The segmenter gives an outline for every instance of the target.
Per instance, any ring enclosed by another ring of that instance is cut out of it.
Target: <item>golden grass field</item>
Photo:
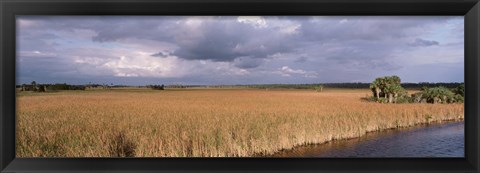
[[[128,89],[118,90],[114,89],[101,91],[66,91],[50,93],[34,93],[22,92],[17,95],[17,132],[16,151],[17,157],[122,157],[126,156],[147,157],[242,157],[269,155],[284,149],[290,149],[296,146],[308,144],[321,143],[335,139],[341,139],[361,136],[367,132],[444,120],[462,120],[464,116],[464,104],[383,104],[363,101],[361,98],[372,93],[368,90],[325,90],[321,93],[310,90],[274,90],[238,89],[186,89],[170,90]]]

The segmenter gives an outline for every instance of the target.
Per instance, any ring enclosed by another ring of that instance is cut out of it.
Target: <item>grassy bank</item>
[[[196,157],[251,156],[261,154],[271,154],[283,149],[288,149],[305,144],[322,143],[330,140],[357,137],[371,131],[401,127],[412,126],[416,124],[447,120],[463,119],[464,104],[384,104],[362,101],[362,97],[372,93],[368,90],[329,90],[319,93],[309,90],[262,90],[193,89],[189,90],[167,90],[163,91],[145,90],[80,91],[47,93],[20,93],[17,102],[17,157],[99,157],[122,156],[149,157]]]

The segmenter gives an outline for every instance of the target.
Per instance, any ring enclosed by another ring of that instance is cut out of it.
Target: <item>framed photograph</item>
[[[0,172],[314,172],[479,172],[478,115],[480,6],[477,0],[462,1],[448,0],[331,1],[327,0],[275,1],[266,0],[228,1],[209,0],[145,1],[122,0],[102,1],[74,0],[63,1],[3,0],[0,5],[1,16],[0,125]]]

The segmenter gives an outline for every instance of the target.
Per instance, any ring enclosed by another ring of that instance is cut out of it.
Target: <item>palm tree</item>
[[[394,90],[395,90],[393,85],[387,85],[384,89],[385,97],[387,98],[388,96],[388,103],[392,103],[393,101]]]
[[[396,103],[399,93],[403,91],[404,90],[400,85],[396,84],[397,85],[392,85],[391,89],[393,96],[393,102],[395,102]],[[390,97],[389,99],[391,99]]]
[[[394,84],[399,85],[401,84],[401,80],[400,77],[399,77],[395,75],[390,77],[391,78],[391,82]]]
[[[401,86],[400,84],[401,80],[398,76],[384,76],[386,77],[377,78],[374,80],[370,86],[371,89],[375,91],[375,94],[379,100],[380,94],[382,92],[386,100],[388,97],[388,103],[392,103],[397,100],[398,97],[400,92],[404,90]]]
[[[380,89],[381,83],[381,82],[379,78],[376,78],[370,85],[370,90],[371,88],[374,93],[374,95],[377,99],[377,101],[380,97],[381,87]]]
[[[388,79],[390,78],[387,77],[381,77],[383,78],[379,78],[380,83],[380,87],[384,95],[385,100],[387,97],[387,92],[385,91],[385,87],[386,89],[389,85]]]

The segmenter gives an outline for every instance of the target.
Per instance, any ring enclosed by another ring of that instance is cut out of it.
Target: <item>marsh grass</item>
[[[136,143],[130,139],[126,136],[125,132],[120,132],[113,136],[113,138],[109,146],[109,152],[110,156],[115,157],[134,157],[135,155]]]
[[[371,131],[411,126],[421,123],[428,123],[449,120],[462,120],[464,116],[464,104],[381,104],[361,101],[370,90],[325,90],[319,93],[312,90],[287,90],[211,89],[168,90],[163,91],[141,90],[80,91],[34,94],[23,92],[17,94],[17,135],[16,148],[18,157],[233,157],[246,157],[268,155],[281,150],[303,145],[321,143],[332,140],[357,137]]]

